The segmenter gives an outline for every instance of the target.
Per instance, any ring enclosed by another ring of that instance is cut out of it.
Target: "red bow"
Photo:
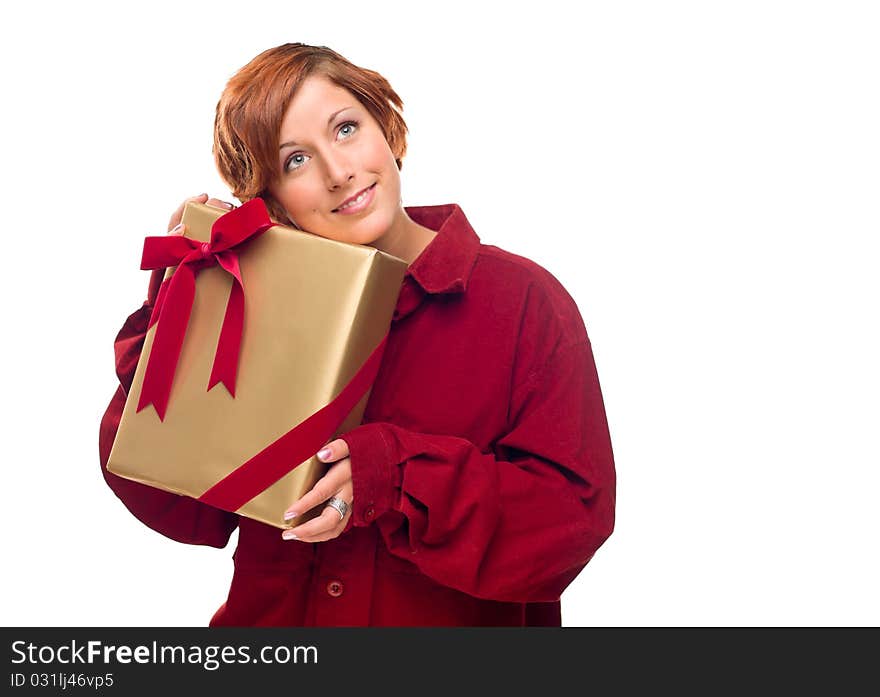
[[[244,290],[238,259],[241,246],[274,225],[261,198],[255,198],[218,218],[211,227],[211,242],[204,243],[179,235],[145,237],[141,266],[144,270],[177,266],[173,275],[162,283],[149,325],[158,322],[136,412],[153,403],[160,420],[164,420],[174,376],[191,312],[195,291],[195,276],[203,269],[218,264],[234,277],[207,390],[221,381],[234,398],[234,393],[244,316]]]

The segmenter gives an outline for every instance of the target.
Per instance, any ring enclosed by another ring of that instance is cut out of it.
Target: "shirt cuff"
[[[351,524],[360,527],[372,524],[375,519],[394,507],[400,493],[402,477],[396,441],[384,423],[377,422],[362,425],[339,437],[347,443],[351,465],[353,488],[353,505]]]

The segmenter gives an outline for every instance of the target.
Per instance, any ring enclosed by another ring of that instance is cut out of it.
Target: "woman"
[[[373,246],[405,260],[409,265],[392,321],[383,363],[370,395],[362,425],[329,442],[318,455],[331,466],[323,479],[288,509],[292,527],[285,531],[113,475],[105,466],[138,359],[162,272],[153,272],[148,301],[126,321],[116,340],[117,372],[121,382],[101,426],[101,463],[106,482],[141,521],[180,542],[225,547],[234,528],[240,528],[234,575],[227,599],[210,621],[210,626],[237,625],[561,625],[560,595],[613,531],[616,473],[602,399],[587,333],[575,303],[554,277],[533,262],[481,242],[459,207],[455,204],[405,208],[401,205],[399,172],[406,148],[401,100],[381,75],[355,66],[326,47],[286,44],[261,53],[230,80],[217,106],[214,153],[220,174],[241,201],[261,196],[275,220],[332,239]],[[320,515],[298,526],[295,517],[316,506],[325,506]],[[182,205],[170,220],[177,235]],[[194,200],[232,207],[203,195]]]

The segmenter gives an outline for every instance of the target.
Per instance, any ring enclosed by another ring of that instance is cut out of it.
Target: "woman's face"
[[[359,244],[371,244],[386,234],[401,211],[400,180],[394,157],[378,123],[352,93],[321,76],[311,76],[302,83],[283,116],[280,132],[278,160],[279,179],[268,189],[298,228],[327,238]]]

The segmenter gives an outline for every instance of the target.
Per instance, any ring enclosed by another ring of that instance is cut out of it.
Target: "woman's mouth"
[[[354,196],[349,198],[340,206],[331,212],[347,215],[358,213],[366,209],[370,204],[374,198],[376,182],[374,184],[364,189]]]

